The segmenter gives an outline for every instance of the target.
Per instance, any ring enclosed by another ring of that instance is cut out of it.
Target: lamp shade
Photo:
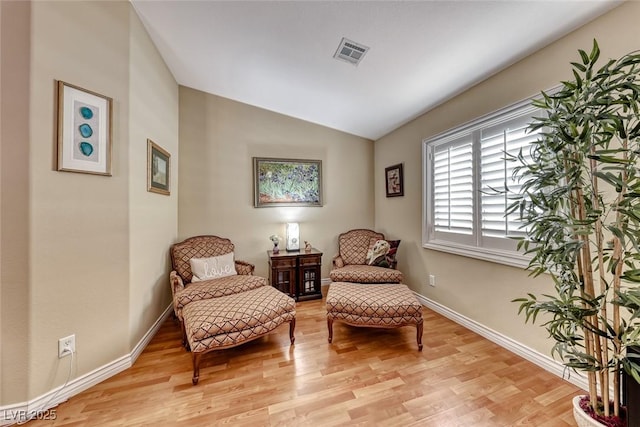
[[[299,224],[297,223],[286,223],[286,251],[299,251],[300,247]]]

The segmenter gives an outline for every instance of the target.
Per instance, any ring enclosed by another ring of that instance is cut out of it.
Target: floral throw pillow
[[[369,265],[387,268],[392,268],[395,266],[397,249],[400,243],[400,240],[382,240],[372,239],[367,255],[366,262]]]
[[[387,242],[389,243],[390,247],[389,251],[386,256],[386,258],[390,268],[395,268],[396,262],[397,264],[396,256],[399,244],[400,244],[401,240],[388,240]]]

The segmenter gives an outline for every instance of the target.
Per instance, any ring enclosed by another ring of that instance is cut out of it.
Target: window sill
[[[528,266],[530,259],[523,254],[516,252],[487,248],[480,248],[457,244],[445,241],[430,241],[422,245],[424,249],[429,249],[468,257],[524,269]]]

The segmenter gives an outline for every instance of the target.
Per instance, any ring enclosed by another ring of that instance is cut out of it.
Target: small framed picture
[[[395,197],[404,195],[403,190],[403,164],[398,164],[385,168],[386,195],[386,197]]]
[[[112,116],[112,99],[94,92],[58,80],[57,141],[57,149],[58,153],[57,170],[111,176]]]
[[[148,191],[170,196],[170,154],[165,150],[153,142],[152,140],[148,139],[147,142],[148,149],[147,164]]]

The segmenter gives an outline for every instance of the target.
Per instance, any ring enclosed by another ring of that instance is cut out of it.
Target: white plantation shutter
[[[423,141],[425,190],[423,195],[424,201],[423,247],[514,265],[523,266],[527,264],[526,258],[516,250],[517,241],[512,238],[526,236],[526,231],[522,226],[518,212],[506,216],[506,209],[512,203],[514,194],[518,194],[521,188],[518,177],[514,175],[514,168],[521,163],[509,160],[522,154],[525,159],[530,159],[531,144],[539,137],[526,131],[536,111],[531,105],[530,99],[520,103],[428,140]]]
[[[473,170],[472,141],[470,137],[458,141],[440,145],[434,149],[433,157],[434,187],[434,226],[436,232],[451,232],[470,235],[473,233]]]
[[[519,193],[521,185],[513,174],[517,162],[509,161],[509,157],[517,157],[521,151],[525,158],[530,159],[529,150],[530,144],[537,139],[537,134],[527,133],[527,127],[531,120],[529,116],[518,117],[488,128],[482,129],[480,133],[480,169],[481,231],[483,236],[496,237],[520,237],[526,235],[525,229],[521,227],[522,223],[516,213],[505,216],[506,209],[511,203],[510,193]]]

